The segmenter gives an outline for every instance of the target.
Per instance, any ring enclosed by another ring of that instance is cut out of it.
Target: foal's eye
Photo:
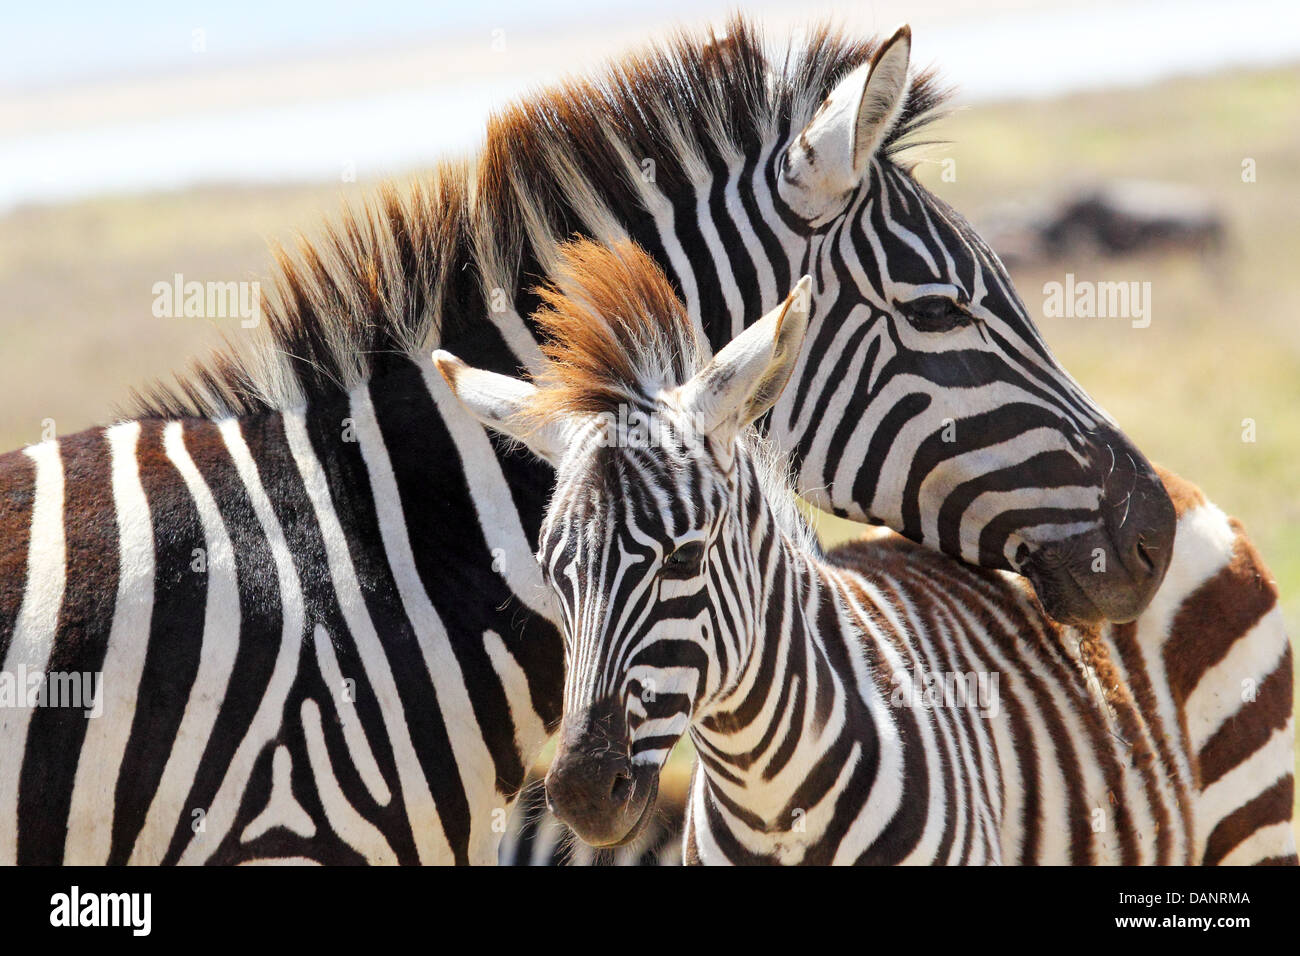
[[[692,541],[683,544],[667,555],[664,560],[662,572],[667,576],[678,577],[685,577],[693,575],[699,568],[705,552],[704,542]]]
[[[896,303],[897,307],[916,329],[923,332],[945,332],[961,326],[967,325],[974,321],[973,316],[957,302],[945,295],[936,294]]]

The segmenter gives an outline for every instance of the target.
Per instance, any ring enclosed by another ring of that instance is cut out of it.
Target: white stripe
[[[344,699],[344,680],[330,636],[319,622],[313,633],[313,641],[323,681],[334,697],[337,712],[346,744],[354,766],[373,799],[381,806],[385,806],[391,801],[391,793],[384,779],[368,742],[355,706],[355,698]]]
[[[1288,720],[1284,727],[1274,732],[1263,746],[1247,759],[1206,788],[1196,797],[1197,861],[1203,857],[1208,839],[1217,824],[1225,817],[1265,791],[1291,770],[1294,757],[1294,718]]]
[[[285,433],[312,505],[325,547],[327,561],[341,611],[353,639],[366,676],[377,699],[386,735],[392,746],[397,769],[399,787],[410,821],[418,859],[424,864],[452,862],[453,856],[412,741],[397,686],[382,644],[367,611],[349,552],[347,540],[335,511],[324,474],[313,450],[300,411],[284,414]]]
[[[111,477],[119,543],[119,578],[113,620],[103,663],[100,690],[101,717],[89,721],[78,763],[69,813],[65,863],[71,865],[100,865],[106,863],[111,847],[115,791],[132,726],[149,640],[155,588],[155,556],[151,516],[140,478],[136,450],[141,428],[140,422],[127,422],[108,429],[104,434],[111,451]]]
[[[1247,694],[1259,691],[1259,683],[1276,669],[1289,646],[1281,609],[1275,604],[1273,609],[1245,634],[1234,643],[1221,661],[1206,671],[1188,696],[1184,707],[1192,752],[1197,754],[1227,720],[1247,706]]]
[[[1141,650],[1149,680],[1156,701],[1159,720],[1170,740],[1170,748],[1180,779],[1189,783],[1195,779],[1189,757],[1190,749],[1182,729],[1189,713],[1175,702],[1164,660],[1165,645],[1170,638],[1173,623],[1184,602],[1198,587],[1224,567],[1230,559],[1236,535],[1223,512],[1212,504],[1190,509],[1179,519],[1174,540],[1172,558],[1164,579],[1147,608],[1137,620],[1135,638]],[[1197,807],[1193,821],[1197,832],[1190,836],[1196,841],[1193,859],[1199,859],[1204,849],[1203,836],[1208,832],[1200,815],[1200,798],[1196,795]]]
[[[29,672],[44,672],[53,643],[65,589],[66,561],[63,466],[57,441],[51,440],[23,450],[35,465],[34,490],[24,597],[4,663],[5,672],[12,675],[22,666]],[[0,708],[0,866],[16,863],[18,791],[31,709],[24,707]]]
[[[278,733],[284,718],[284,707],[295,676],[304,635],[305,612],[299,579],[282,530],[258,475],[257,468],[235,418],[220,422],[219,428],[270,548],[276,569],[282,616],[281,638],[273,671],[257,709],[238,747],[206,815],[206,830],[192,836],[180,858],[182,864],[199,864],[213,852],[232,826],[255,762],[267,743]]]
[[[677,235],[674,208],[669,200],[653,186],[646,185],[640,189],[643,205],[653,218],[656,232],[670,265],[680,284],[687,313],[691,318],[695,334],[703,353],[709,353],[709,340],[704,331],[700,313],[700,298],[694,272]]]
[[[683,847],[688,833],[693,838],[698,859],[703,865],[733,865],[722,851],[712,832],[712,823],[706,809],[708,802],[706,794],[707,786],[704,774],[697,767],[694,773],[694,782],[689,799],[688,827],[683,836]],[[726,811],[724,807],[719,807],[719,813],[723,816],[725,827]]]
[[[292,780],[293,762],[287,746],[280,744],[275,748],[272,759],[271,786],[267,802],[261,812],[246,825],[239,838],[241,843],[250,843],[275,828],[282,828],[305,840],[312,840],[317,834],[316,823],[300,804],[293,792]]]
[[[184,444],[182,422],[168,422],[163,431],[163,450],[183,480],[197,511],[204,538],[207,583],[202,641],[198,666],[170,754],[129,860],[134,865],[156,865],[161,862],[182,815],[190,823],[189,809],[184,806],[228,688],[239,647],[241,616],[234,549],[215,499]]]
[[[750,222],[739,192],[739,180],[743,172],[745,160],[741,158],[732,162],[725,191],[725,207],[738,231],[747,256],[755,269],[759,290],[760,304],[764,311],[775,306],[786,294],[788,290],[776,290],[773,270],[768,261],[768,256]],[[741,328],[733,327],[732,338],[742,330],[744,315],[741,315]],[[756,165],[761,168],[762,162]]]
[[[726,327],[731,328],[733,336],[744,328],[744,311],[743,298],[735,280],[726,248],[718,233],[716,224],[711,214],[710,201],[713,177],[696,185],[696,214],[697,226],[708,250],[709,255],[714,265],[720,290],[728,312],[727,316],[711,316],[711,321],[720,324],[726,319]]]
[[[352,807],[333,774],[324,738],[319,707],[315,701],[309,698],[303,700],[301,707],[302,724],[310,763],[319,798],[332,828],[341,839],[360,854],[372,865],[395,865],[398,861],[394,852],[380,831]]]
[[[541,718],[535,711],[526,673],[509,651],[503,639],[494,630],[486,630],[483,635],[483,645],[491,663],[502,683],[513,719],[516,747],[525,766],[531,765],[539,754],[549,735]]]
[[[495,565],[511,590],[530,610],[558,624],[559,619],[552,592],[545,584],[507,482],[486,431],[462,406],[427,356],[421,363],[423,379],[447,430],[457,449],[486,544],[496,561]]]
[[[488,864],[495,862],[499,833],[493,832],[491,814],[499,803],[495,785],[495,765],[479,727],[459,663],[451,647],[449,637],[420,579],[409,539],[399,490],[367,389],[353,391],[351,409],[362,454],[368,469],[383,544],[406,615],[413,626],[435,692],[470,812],[469,861]],[[428,825],[415,819],[415,827]]]

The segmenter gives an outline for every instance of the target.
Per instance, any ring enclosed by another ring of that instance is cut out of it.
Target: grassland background
[[[1086,257],[1012,271],[1022,296],[1060,360],[1150,457],[1196,482],[1225,510],[1241,518],[1278,580],[1291,633],[1300,621],[1300,108],[1300,67],[1169,81],[1145,89],[1078,94],[1055,100],[978,106],[952,115],[936,131],[951,144],[932,151],[917,175],[978,225],[981,215],[1011,201],[1037,201],[1066,193],[1073,186],[1119,177],[1156,179],[1194,187],[1219,205],[1228,222],[1228,245],[1218,257],[1182,252],[1103,260]],[[267,279],[266,240],[291,241],[297,229],[311,234],[323,214],[365,193],[370,183],[268,186],[212,186],[179,193],[106,198],[59,206],[19,209],[0,218],[0,448],[38,441],[48,419],[61,435],[112,419],[133,387],[167,374],[218,342],[221,332],[244,335],[237,322],[153,317],[151,286],[180,272],[188,280]],[[1136,330],[1124,319],[1051,319],[1042,317],[1043,283],[1063,280],[1067,271],[1080,279],[1151,282],[1151,327]],[[858,531],[855,527],[828,519],[821,530],[831,540]],[[937,159],[953,158],[956,181],[944,181]],[[1242,420],[1256,422],[1256,442],[1242,442]],[[1242,162],[1254,159],[1256,182],[1242,182]]]

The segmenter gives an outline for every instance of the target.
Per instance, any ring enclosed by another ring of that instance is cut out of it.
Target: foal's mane
[[[584,239],[560,244],[552,282],[537,290],[544,306],[535,314],[548,363],[533,380],[540,390],[530,404],[529,418],[542,422],[559,415],[618,414],[620,407],[652,405],[659,392],[685,383],[706,364],[709,354],[672,285],[654,258],[629,239],[606,244]],[[811,528],[796,506],[790,459],[754,428],[745,429],[739,438],[776,522],[805,553],[821,553]]]
[[[542,421],[558,414],[618,413],[619,406],[653,400],[658,391],[685,383],[701,366],[704,355],[684,306],[656,260],[629,239],[608,244],[579,239],[560,246],[552,282],[538,290],[543,306],[534,316],[546,342],[542,351],[550,361],[535,380],[540,389],[531,413]]]
[[[405,190],[385,185],[359,209],[350,209],[312,241],[300,236],[293,254],[276,246],[274,290],[263,297],[261,328],[219,350],[172,385],[157,385],[134,400],[134,416],[219,417],[292,407],[305,399],[365,382],[379,353],[419,354],[444,340],[460,322],[478,321],[503,308],[527,316],[533,299],[521,290],[547,278],[555,264],[555,244],[578,233],[611,242],[627,235],[623,224],[644,217],[648,207],[801,130],[837,79],[871,57],[879,41],[850,38],[825,23],[773,56],[756,26],[737,15],[722,32],[680,33],[657,45],[622,56],[587,78],[570,79],[522,99],[489,119],[485,145],[473,160],[445,161]],[[935,113],[946,97],[929,71],[914,76],[899,120],[880,150],[886,161],[893,160]]]

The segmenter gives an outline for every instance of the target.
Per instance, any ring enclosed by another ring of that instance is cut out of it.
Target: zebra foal
[[[589,844],[614,847],[637,837],[653,810],[660,768],[679,736],[689,731],[699,756],[687,810],[687,862],[830,863],[1168,862],[1190,840],[1183,819],[1172,811],[1172,783],[1153,759],[1151,735],[1101,646],[1086,637],[1069,641],[1019,577],[962,566],[910,544],[849,546],[824,555],[794,504],[785,463],[750,426],[774,405],[798,361],[808,323],[808,281],[705,365],[690,322],[658,269],[632,245],[603,250],[584,244],[565,253],[574,269],[538,321],[570,331],[549,350],[554,363],[535,385],[469,367],[443,351],[434,360],[460,401],[485,424],[517,439],[555,465],[558,478],[540,535],[538,561],[558,601],[567,657],[560,744],[547,779],[548,802]],[[655,421],[652,441],[636,440],[612,426],[636,413]]]

